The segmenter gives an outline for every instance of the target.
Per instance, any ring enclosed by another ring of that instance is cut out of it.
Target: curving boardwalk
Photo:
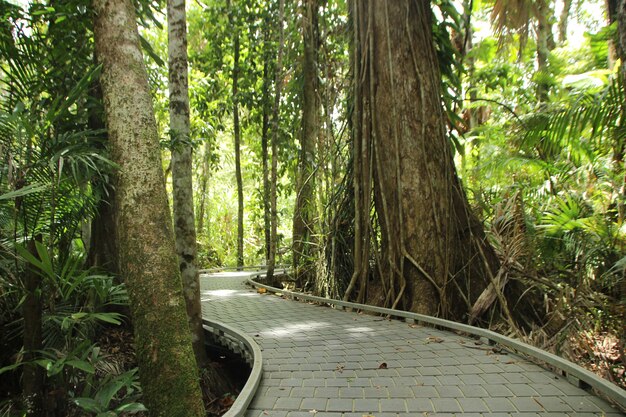
[[[363,315],[284,299],[274,295],[261,295],[244,284],[251,274],[244,272],[229,272],[201,276],[203,315],[240,329],[254,338],[263,350],[263,379],[246,415],[250,417],[339,417],[460,416],[565,416],[578,417],[597,416],[616,417],[625,415],[606,402],[571,384],[566,380],[516,355],[503,353],[497,355],[487,345],[476,345],[475,340],[452,333],[369,315]]]

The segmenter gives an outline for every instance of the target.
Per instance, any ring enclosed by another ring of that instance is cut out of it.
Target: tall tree
[[[319,92],[317,87],[318,83],[317,55],[318,49],[318,0],[305,0],[302,9],[302,22],[304,50],[302,69],[304,81],[302,95],[302,121],[300,141],[300,149],[296,187],[296,199],[293,222],[293,265],[299,284],[304,284],[312,271],[312,259],[313,219],[315,212],[315,172],[314,168],[315,150],[319,128],[320,116]]]
[[[278,215],[277,206],[277,188],[278,166],[278,144],[280,133],[280,123],[279,119],[280,115],[280,106],[282,81],[283,72],[282,67],[282,63],[284,44],[284,29],[283,25],[284,15],[284,0],[279,0],[279,12],[277,25],[279,29],[278,53],[276,65],[275,80],[275,90],[272,119],[271,156],[270,200],[270,246],[268,264],[267,277],[270,282],[273,278],[276,260],[278,235],[277,234]]]
[[[270,178],[269,159],[270,126],[271,104],[270,90],[272,73],[270,68],[271,54],[271,42],[270,37],[271,33],[270,24],[270,14],[268,10],[264,18],[263,41],[263,68],[262,99],[262,135],[261,139],[262,155],[263,206],[265,252],[265,261],[268,262],[270,257],[271,235]]]
[[[194,353],[199,367],[204,367],[209,363],[205,347],[201,313],[200,290],[196,260],[197,255],[193,192],[192,167],[192,155],[193,149],[190,138],[190,117],[188,85],[187,34],[185,0],[167,0],[168,31],[169,97],[170,133],[172,146],[171,163],[172,169],[174,225],[178,258],[188,318],[191,330]]]
[[[446,122],[441,102],[441,77],[432,37],[431,11],[428,1],[355,0],[352,9],[355,30],[354,73],[355,83],[354,138],[355,246],[355,269],[345,298],[358,286],[360,299],[423,313],[462,317],[486,286],[496,262],[492,249],[487,243],[481,224],[471,211],[455,171],[451,145],[448,141],[445,128]],[[377,260],[377,284],[369,285],[369,263],[372,258]],[[370,226],[371,194],[373,198],[379,233],[373,231]],[[380,235],[380,253],[370,254],[370,238]]]
[[[233,36],[233,58],[232,81],[233,131],[234,135],[235,167],[235,171],[237,186],[237,200],[238,204],[237,219],[237,266],[241,268],[244,264],[244,212],[243,185],[241,161],[241,130],[239,118],[239,90],[238,86],[240,67],[239,61],[240,59],[240,42],[238,30],[236,23],[236,11],[229,2],[230,23]]]
[[[120,270],[127,285],[134,327],[137,357],[144,394],[144,401],[152,416],[203,416],[204,412],[182,291],[179,267],[175,249],[174,237],[164,180],[158,136],[146,71],[140,46],[133,3],[127,0],[94,0],[96,52],[103,68],[101,80],[112,159],[119,165],[116,198],[116,215]]]

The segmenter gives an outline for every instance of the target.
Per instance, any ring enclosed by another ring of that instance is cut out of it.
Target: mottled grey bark
[[[134,6],[129,0],[94,0],[95,24],[94,32],[97,55],[103,67],[101,81],[112,160],[118,164],[116,199],[116,221],[119,252],[119,270],[127,286],[134,328],[137,358],[143,390],[143,401],[150,411],[150,416],[204,416],[201,392],[198,381],[199,374],[194,357],[182,290],[178,260],[176,255],[171,215],[168,206],[157,130],[147,76],[139,43]]]
[[[171,156],[173,191],[173,208],[176,245],[188,318],[191,330],[194,353],[199,367],[204,367],[208,364],[202,324],[200,297],[200,290],[196,260],[197,248],[193,199],[192,154],[193,150],[190,140],[190,125],[188,84],[187,39],[185,0],[168,0],[167,8],[168,16],[169,97],[170,127],[170,134],[174,140]]]
[[[293,267],[299,284],[302,285],[312,278],[313,272],[312,252],[314,233],[315,199],[315,179],[314,162],[316,157],[315,150],[319,130],[320,108],[318,88],[318,71],[317,66],[318,56],[318,0],[305,0],[302,10],[302,21],[304,46],[303,73],[302,126],[300,140],[300,150],[296,186],[296,200],[294,209],[293,228]]]

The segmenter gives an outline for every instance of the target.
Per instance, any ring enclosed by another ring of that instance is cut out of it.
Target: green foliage
[[[109,417],[118,416],[126,413],[131,414],[142,411],[147,411],[144,405],[136,401],[141,393],[138,381],[137,368],[119,375],[107,378],[95,390],[93,397],[78,397],[73,399],[74,403],[87,413],[94,413],[96,417]]]

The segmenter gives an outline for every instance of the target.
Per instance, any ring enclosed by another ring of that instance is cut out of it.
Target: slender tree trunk
[[[429,3],[425,0],[412,1],[382,0],[374,2],[355,0],[356,52],[356,94],[359,107],[355,109],[355,194],[357,225],[364,229],[358,233],[355,249],[355,271],[362,278],[353,281],[362,294],[367,284],[367,266],[370,256],[368,248],[369,196],[373,188],[375,210],[380,231],[381,252],[376,256],[379,279],[377,293],[366,294],[370,302],[408,309],[416,312],[461,318],[486,286],[496,258],[491,247],[487,243],[480,223],[472,214],[456,174],[451,149],[445,130],[445,118],[441,104],[441,80],[432,38]]]
[[[276,262],[277,244],[277,225],[278,221],[277,204],[277,181],[278,147],[280,120],[279,122],[280,110],[280,104],[282,81],[282,60],[284,45],[284,30],[283,26],[284,14],[284,0],[279,0],[279,11],[278,20],[279,36],[278,53],[276,67],[275,92],[272,120],[271,159],[270,210],[271,214],[270,219],[271,226],[270,233],[270,247],[268,263],[267,278],[270,283],[273,279],[273,276]]]
[[[234,58],[232,78],[233,123],[234,135],[235,157],[235,170],[237,186],[238,215],[237,218],[237,266],[240,267],[244,266],[244,212],[243,189],[243,184],[241,162],[241,133],[238,108],[238,83],[239,71],[240,43],[238,34],[234,24],[232,23],[234,40]]]
[[[175,144],[171,153],[174,225],[176,240],[176,247],[183,286],[183,291],[192,337],[193,348],[198,366],[202,369],[208,364],[201,313],[199,278],[195,262],[197,253],[194,208],[192,170],[192,146],[190,142],[190,123],[188,86],[187,33],[185,0],[167,0],[168,28],[168,47],[170,134]]]
[[[23,370],[23,394],[28,416],[38,417],[44,414],[43,403],[44,374],[42,367],[32,362],[38,357],[37,352],[42,349],[42,317],[41,294],[41,278],[31,265],[27,265],[24,275],[25,297],[22,307],[24,326],[23,336],[24,360],[25,364]],[[38,257],[35,245],[35,239],[30,239],[27,249],[31,255]],[[36,239],[41,241],[41,236]]]
[[[210,171],[210,165],[209,167],[211,148],[210,141],[205,139],[204,145],[201,184],[200,188],[201,192],[199,206],[198,211],[199,213],[197,222],[198,224],[197,229],[199,234],[202,234],[204,231],[204,221],[206,206],[206,195],[208,186],[208,182]]]
[[[264,47],[265,51],[264,56],[263,76],[262,97],[263,108],[261,144],[262,148],[262,166],[263,188],[263,207],[265,250],[265,261],[268,262],[270,257],[271,235],[271,212],[270,197],[269,158],[268,146],[270,127],[269,123],[271,110],[270,99],[270,86],[271,82],[270,75],[270,54],[269,49],[270,39],[270,23],[268,18],[265,19],[264,40]]]
[[[559,18],[558,27],[559,36],[558,38],[560,44],[564,44],[567,40],[567,32],[572,3],[572,0],[563,0],[563,7]]]
[[[88,265],[105,269],[108,272],[113,275],[118,275],[119,270],[118,265],[116,240],[111,238],[115,233],[115,224],[113,203],[115,199],[115,173],[111,172],[109,183],[105,183],[101,180],[97,180],[91,184],[92,189],[94,194],[99,195],[97,208],[91,223],[90,241],[87,260]],[[93,130],[100,130],[105,129],[104,114],[100,106],[90,109],[88,121],[89,128]],[[90,94],[92,99],[97,102],[102,102],[102,94],[100,86],[97,82],[90,87]],[[106,149],[106,145],[102,145],[102,150]]]
[[[552,11],[546,0],[540,0],[537,5],[537,27],[536,31],[537,53],[537,59],[539,78],[537,85],[537,98],[539,102],[544,103],[548,101],[548,97],[550,86],[546,79],[549,77],[549,66],[548,60],[550,51],[554,49],[555,45],[552,32],[552,26],[550,23],[550,19]]]
[[[137,357],[145,403],[152,416],[204,416],[204,410],[182,291],[180,272],[175,246],[171,215],[168,206],[157,130],[147,76],[139,43],[134,6],[129,0],[94,0],[95,22],[94,33],[97,55],[103,66],[101,80],[112,158],[119,166],[116,199],[117,240],[119,247],[120,269],[128,289],[134,326]]]
[[[320,109],[318,97],[318,71],[317,67],[318,55],[318,0],[305,0],[302,17],[304,44],[303,74],[304,82],[303,88],[301,145],[296,186],[296,199],[293,222],[293,266],[299,285],[302,285],[313,278],[312,274],[314,270],[312,259],[312,240],[314,236],[314,227],[313,220],[315,212],[315,172],[314,168],[315,154],[315,148],[319,131]]]

